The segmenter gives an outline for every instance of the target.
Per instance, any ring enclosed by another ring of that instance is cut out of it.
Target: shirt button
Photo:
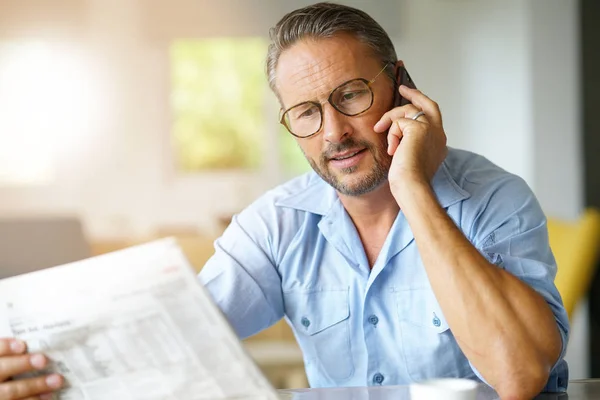
[[[375,315],[371,315],[368,319],[369,322],[373,325],[377,325],[377,324],[379,320],[377,316]]]
[[[434,326],[436,327],[440,327],[441,323],[440,319],[435,315],[435,314],[434,312],[434,317],[432,321]]]
[[[380,373],[376,373],[373,378],[373,383],[381,385],[384,380],[384,376]]]
[[[306,328],[308,328],[309,327],[311,322],[310,321],[308,318],[304,317],[302,317],[301,322],[302,325]]]

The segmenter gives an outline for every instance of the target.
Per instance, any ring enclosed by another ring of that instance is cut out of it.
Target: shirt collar
[[[275,203],[276,206],[287,207],[320,215],[327,215],[333,206],[339,200],[336,191],[328,184],[321,179],[316,173],[312,172],[307,185],[303,190],[282,198]],[[446,161],[444,161],[434,176],[432,183],[433,190],[442,208],[446,208],[452,205],[470,197],[469,193],[458,185],[450,173]]]
[[[308,182],[305,187],[295,191],[290,195],[282,198],[275,202],[275,206],[286,207],[321,215],[327,215],[334,204],[337,202],[338,198],[336,191],[328,184],[324,181],[315,173],[311,172],[309,175]]]

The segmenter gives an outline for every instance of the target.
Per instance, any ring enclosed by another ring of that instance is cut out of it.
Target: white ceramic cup
[[[411,384],[410,389],[411,400],[476,400],[478,385],[476,381],[466,379],[448,378],[442,379],[434,379]]]

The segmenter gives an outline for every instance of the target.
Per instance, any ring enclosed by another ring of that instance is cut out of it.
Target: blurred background
[[[118,249],[160,237],[176,235],[197,270],[212,253],[212,243],[235,214],[268,189],[309,169],[289,134],[278,123],[278,106],[263,74],[269,29],[288,11],[314,2],[302,0],[56,0],[0,0],[0,264],[4,276]],[[600,7],[595,0],[357,0],[337,2],[359,7],[375,18],[388,32],[418,87],[441,105],[450,146],[476,151],[504,168],[523,177],[533,189],[551,222],[551,243],[559,259],[560,291],[568,299],[573,330],[568,353],[572,378],[600,377],[600,331],[599,283],[593,282],[598,244],[596,218],[586,211],[600,206],[600,142],[596,134],[599,128],[600,82],[594,71],[600,70]],[[249,350],[277,387],[304,386],[302,359],[289,329],[283,322],[248,342]]]

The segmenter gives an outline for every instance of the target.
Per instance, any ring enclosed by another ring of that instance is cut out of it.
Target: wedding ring
[[[426,114],[422,111],[419,111],[416,115],[412,117],[412,120],[416,120],[420,117],[425,115]]]

